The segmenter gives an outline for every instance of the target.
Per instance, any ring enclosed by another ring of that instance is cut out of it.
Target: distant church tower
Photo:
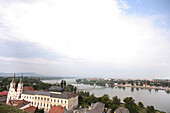
[[[17,101],[20,97],[23,91],[23,75],[22,73],[20,80],[19,84],[18,82],[17,93],[17,99],[16,97]]]
[[[9,93],[8,91],[7,99],[6,103],[7,103],[11,100],[18,100],[19,99],[21,94],[23,91],[23,82],[22,84],[23,79],[23,75],[21,76],[20,81],[18,84],[17,91],[15,89],[16,84],[15,81],[15,73],[11,83],[10,84]]]

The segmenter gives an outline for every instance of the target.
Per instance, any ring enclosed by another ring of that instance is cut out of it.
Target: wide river
[[[83,91],[89,91],[91,95],[92,94],[93,94],[98,97],[101,96],[105,95],[103,94],[108,94],[111,99],[114,96],[118,96],[121,100],[122,102],[125,97],[132,97],[134,98],[136,103],[138,103],[140,100],[145,106],[152,105],[156,108],[156,109],[161,110],[165,112],[170,113],[170,94],[167,93],[163,90],[155,91],[154,89],[150,90],[144,89],[138,89],[138,91],[135,87],[133,91],[130,87],[126,87],[125,89],[121,88],[113,87],[114,88],[109,87],[97,86],[94,88],[94,86],[81,84],[78,84],[78,90]],[[66,80],[67,84],[71,84],[75,86],[77,86],[75,79],[63,79]],[[50,83],[59,83],[62,81],[60,80],[43,80],[43,82]]]

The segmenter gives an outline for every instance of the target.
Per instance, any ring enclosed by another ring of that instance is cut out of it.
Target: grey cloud
[[[6,57],[23,58],[43,58],[49,60],[53,60],[60,59],[61,57],[60,55],[56,55],[56,53],[50,52],[49,51],[39,47],[34,43],[32,43],[24,41],[14,41],[2,39],[0,39],[0,56],[2,57]]]

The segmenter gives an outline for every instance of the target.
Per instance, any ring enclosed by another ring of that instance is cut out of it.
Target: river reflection
[[[113,87],[97,86],[96,85],[95,89],[93,85],[89,85],[79,84],[78,85],[75,83],[75,79],[65,79],[69,85],[70,84],[71,84],[78,87],[78,90],[83,91],[89,91],[91,95],[92,94],[93,94],[98,97],[101,96],[105,95],[103,94],[108,94],[111,99],[114,96],[118,96],[121,100],[122,102],[125,97],[132,97],[134,98],[136,103],[140,101],[146,106],[151,105],[152,105],[157,109],[164,111],[168,113],[170,113],[170,93],[168,90],[167,92],[163,90],[147,89],[138,88],[124,87],[116,87],[118,86]],[[58,83],[62,80],[43,80],[43,82],[54,83],[58,82]]]

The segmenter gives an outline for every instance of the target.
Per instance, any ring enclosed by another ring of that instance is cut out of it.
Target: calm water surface
[[[111,98],[114,96],[118,96],[121,100],[122,102],[125,97],[132,97],[134,98],[136,103],[140,101],[146,106],[151,105],[153,105],[156,109],[164,111],[168,113],[170,113],[170,94],[169,94],[162,90],[157,91],[153,90],[141,89],[137,90],[136,88],[132,89],[129,87],[124,88],[126,89],[116,87],[110,88],[112,87],[105,88],[107,87],[97,86],[95,87],[90,85],[78,84],[79,88],[77,88],[81,91],[89,91],[91,95],[92,94],[93,94],[98,97],[101,96],[105,95],[103,94],[108,94],[110,97]],[[73,84],[71,85],[77,86],[75,79],[64,79],[66,80],[68,84]],[[54,83],[59,83],[62,81],[60,80],[43,80],[43,82]]]

